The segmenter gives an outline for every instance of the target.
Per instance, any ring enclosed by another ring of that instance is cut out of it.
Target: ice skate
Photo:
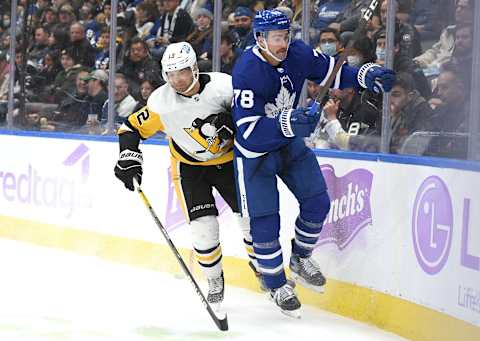
[[[220,307],[222,302],[223,302],[224,296],[224,280],[223,271],[222,273],[219,277],[213,278],[209,278],[207,279],[209,288],[208,290],[207,301],[209,302],[213,309],[217,310],[217,311],[221,309]]]
[[[301,311],[300,313],[301,304],[296,295],[293,289],[288,283],[279,288],[269,290],[270,297],[276,305],[280,308],[281,312],[290,317],[297,318],[301,318]]]
[[[311,257],[303,258],[295,254],[292,254],[289,265],[291,272],[292,278],[303,286],[309,288],[318,292],[323,293],[326,282],[325,278],[321,272],[319,267]]]

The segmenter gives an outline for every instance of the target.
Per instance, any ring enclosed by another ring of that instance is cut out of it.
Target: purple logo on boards
[[[165,216],[166,228],[168,232],[172,231],[181,226],[187,223],[180,202],[184,198],[181,199],[176,196],[183,194],[181,193],[177,194],[174,183],[172,179],[170,168],[169,167],[167,171],[168,175],[168,191],[167,208]],[[220,215],[228,208],[227,204],[221,196],[217,194],[214,195],[215,200],[215,204]]]
[[[452,240],[453,218],[452,201],[448,189],[443,181],[438,176],[429,176],[421,185],[417,193],[414,204],[412,218],[412,234],[415,253],[420,265],[425,272],[431,275],[438,273],[443,267],[447,261]]]
[[[82,183],[86,182],[88,178],[90,165],[90,158],[88,154],[89,148],[85,144],[81,143],[63,162],[63,165],[68,166],[73,166],[81,161],[81,171]]]
[[[29,162],[23,171],[19,171],[13,172],[0,169],[0,201],[3,199],[10,202],[16,202],[27,205],[33,205],[38,207],[59,208],[65,211],[65,217],[70,217],[76,207],[90,207],[91,203],[91,199],[86,188],[89,175],[90,162],[89,149],[85,144],[81,143],[60,163],[68,170],[58,168],[58,170],[50,165],[42,164],[37,167]]]
[[[326,182],[331,202],[331,207],[326,219],[318,241],[317,246],[329,243],[335,243],[340,250],[344,249],[364,227],[372,223],[370,196],[372,187],[373,175],[371,172],[365,169],[356,169],[348,173],[341,177],[336,177],[334,167],[330,165],[322,165],[321,169]]]

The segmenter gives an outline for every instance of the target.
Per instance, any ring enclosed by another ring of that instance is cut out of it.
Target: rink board
[[[356,160],[319,156],[318,160],[328,184],[332,207],[314,255],[329,279],[326,293],[322,296],[300,288],[301,301],[373,324],[413,340],[474,340],[480,338],[480,212],[480,174],[476,171],[368,160]],[[46,138],[27,136],[0,135],[0,144],[4,146],[0,171],[0,237],[72,251],[157,270],[179,273],[178,266],[136,193],[128,192],[113,176],[113,169],[118,153],[118,145],[111,141]],[[168,174],[169,152],[165,146],[147,144],[142,147],[145,163],[143,188],[185,259],[199,277],[190,248],[190,238]],[[231,284],[256,290],[256,283],[247,266],[240,233],[234,226],[232,216],[219,196],[222,246],[227,281]],[[293,236],[293,224],[298,211],[294,197],[281,185],[282,242],[287,260],[289,239]]]

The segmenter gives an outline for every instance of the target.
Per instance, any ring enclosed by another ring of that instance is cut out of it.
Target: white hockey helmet
[[[165,81],[169,83],[167,75],[168,71],[169,72],[181,70],[186,68],[190,68],[192,70],[193,78],[192,84],[183,92],[185,93],[189,92],[193,87],[198,80],[199,73],[197,63],[196,53],[192,47],[188,42],[180,42],[178,43],[172,43],[168,45],[164,53],[161,61],[162,69],[162,75]]]

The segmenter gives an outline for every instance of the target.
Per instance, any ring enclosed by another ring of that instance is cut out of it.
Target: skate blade
[[[319,293],[323,294],[325,290],[325,285],[321,286],[316,286],[312,285],[307,282],[301,277],[292,272],[292,277],[295,282],[306,288],[310,289]]]
[[[301,319],[301,310],[299,307],[299,309],[288,311],[290,310],[284,310],[280,309],[281,313],[291,318],[300,319]]]
[[[299,319],[301,318],[301,309],[292,310],[290,311],[281,309],[274,301],[273,297],[268,293],[266,293],[266,295],[269,301],[270,301],[279,309],[281,313],[289,317]]]

